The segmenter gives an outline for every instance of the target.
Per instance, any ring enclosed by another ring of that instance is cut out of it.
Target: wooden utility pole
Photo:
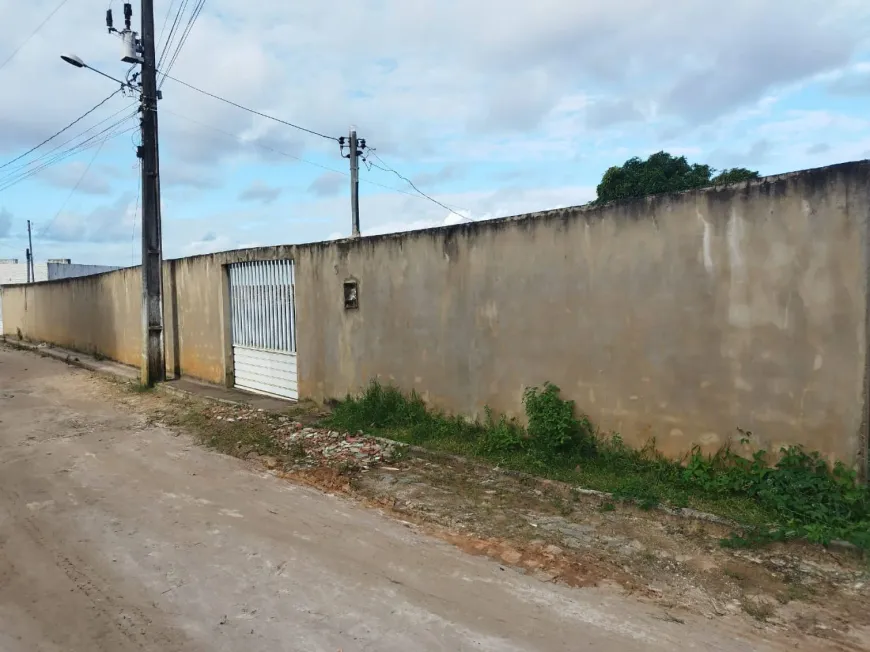
[[[141,0],[142,83],[141,102],[141,146],[138,152],[142,162],[142,262],[141,266],[142,286],[143,347],[141,371],[141,381],[143,385],[150,386],[165,379],[165,361],[163,319],[162,272],[162,236],[160,194],[157,104],[158,100],[153,0]]]

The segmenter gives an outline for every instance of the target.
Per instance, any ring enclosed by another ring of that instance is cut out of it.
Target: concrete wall
[[[656,197],[595,208],[573,208],[523,217],[398,235],[301,247],[297,255],[300,392],[314,398],[340,397],[378,376],[453,412],[480,415],[487,404],[498,412],[521,416],[523,388],[551,380],[603,429],[619,431],[630,444],[641,445],[653,436],[664,453],[681,454],[697,443],[709,451],[738,436],[738,428],[751,432],[755,444],[775,450],[784,443],[802,444],[840,459],[855,461],[863,450],[867,337],[867,224],[870,211],[870,163],[862,162],[765,179],[740,186]],[[359,280],[359,310],[344,311],[341,286],[348,277]]]
[[[89,353],[97,352],[109,358],[131,365],[139,365],[141,358],[141,323],[140,316],[141,294],[141,276],[138,268],[128,268],[106,274],[26,285],[5,286],[0,294],[3,310],[3,333],[9,336],[16,336],[19,330],[24,337],[36,341],[50,342],[59,346]]]
[[[119,269],[118,267],[101,266],[95,265],[63,264],[48,262],[46,263],[34,263],[34,272],[35,282],[79,277],[97,274]],[[27,282],[27,263],[5,262],[0,261],[0,286],[11,284],[23,284]],[[2,301],[0,301],[0,334],[3,334],[3,322]]]
[[[6,319],[0,325],[7,336],[16,336],[19,329],[24,337],[90,353],[97,352],[109,358],[135,366],[141,365],[142,344],[140,267],[134,267],[89,277],[25,285],[5,286],[0,293],[0,304],[6,312]],[[166,362],[168,376],[183,375],[219,384],[231,381],[230,345],[225,328],[228,323],[228,301],[225,266],[234,262],[293,257],[293,247],[268,247],[165,261],[163,271]]]
[[[773,449],[792,442],[863,466],[866,447],[868,222],[870,215],[870,163],[862,162],[768,178],[734,187],[657,197],[594,208],[575,208],[404,234],[289,247],[269,247],[168,261],[164,268],[167,368],[174,372],[217,383],[232,382],[225,265],[246,260],[289,259],[296,260],[299,394],[321,400],[357,391],[375,376],[421,393],[431,403],[457,413],[479,415],[487,404],[498,412],[521,416],[523,388],[551,380],[603,429],[619,431],[628,443],[641,445],[653,436],[664,453],[681,454],[697,443],[710,451],[748,430],[755,445]],[[138,268],[90,278],[6,289],[2,299],[7,315],[5,332],[91,351],[132,364],[139,363],[141,335]],[[359,310],[344,310],[342,283],[352,278],[359,283]]]

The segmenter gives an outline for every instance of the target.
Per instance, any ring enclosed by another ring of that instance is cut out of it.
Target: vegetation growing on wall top
[[[645,160],[635,157],[628,160],[621,166],[615,166],[608,169],[597,187],[597,204],[616,200],[641,197],[649,195],[671,192],[676,192],[718,185],[723,185],[758,178],[759,173],[745,168],[735,168],[718,171],[708,165],[702,164],[689,164],[685,156],[677,157],[663,151],[651,155]]]

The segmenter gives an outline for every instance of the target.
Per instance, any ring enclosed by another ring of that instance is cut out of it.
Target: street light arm
[[[132,90],[138,90],[131,84],[111,76],[87,64],[81,59],[74,55],[61,55],[61,59],[66,62],[75,67],[88,69],[119,84],[123,88],[128,88]]]
[[[118,79],[109,75],[86,64],[84,67],[97,73],[98,74],[118,83],[121,87],[125,87],[134,90],[136,90],[132,85],[124,81]]]

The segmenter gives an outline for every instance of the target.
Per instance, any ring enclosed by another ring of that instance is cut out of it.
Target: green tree
[[[628,160],[621,166],[615,166],[608,169],[597,187],[598,203],[670,192],[676,192],[715,185],[733,183],[749,179],[758,178],[758,173],[744,168],[736,168],[717,171],[708,165],[698,164],[690,164],[684,156],[677,157],[662,151],[651,155],[645,160],[635,157]]]
[[[752,171],[745,168],[733,168],[723,170],[711,180],[713,185],[724,185],[759,178],[759,173],[756,171]]]

